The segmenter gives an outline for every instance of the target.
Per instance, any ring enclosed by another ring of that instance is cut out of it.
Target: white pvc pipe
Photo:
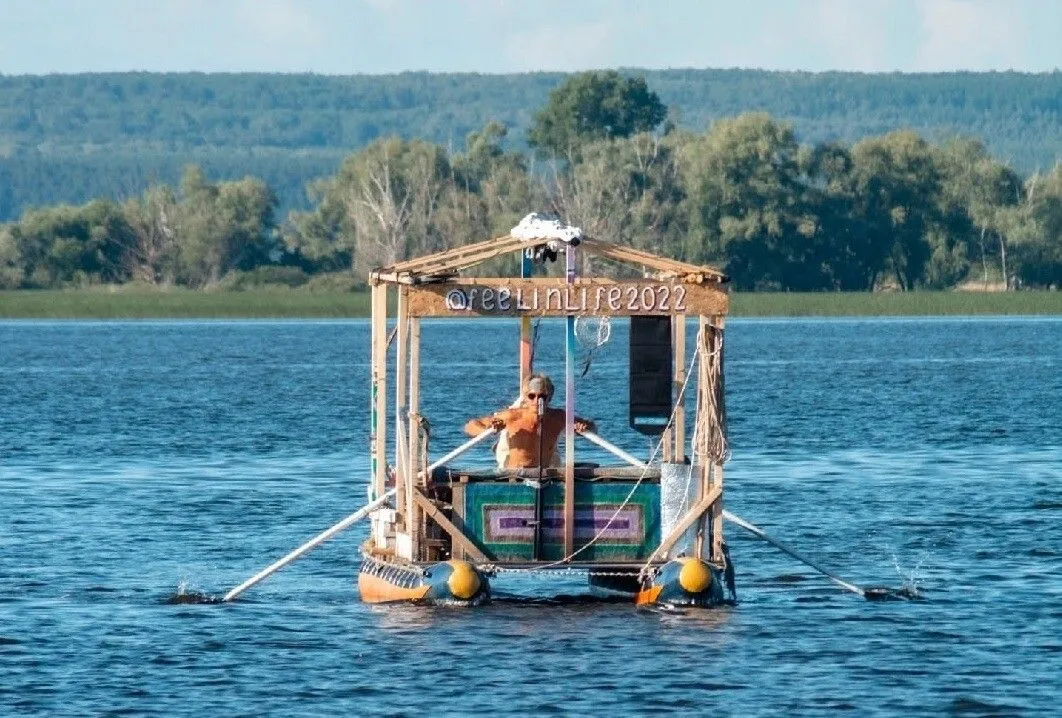
[[[222,601],[228,602],[275,572],[352,525],[380,507],[397,492],[393,487],[381,496],[300,546],[225,594]],[[428,467],[423,473],[427,474],[479,443],[495,432],[493,428],[488,429],[464,443]]]
[[[396,489],[391,489],[376,499],[286,555],[228,592],[223,598],[223,602],[228,602],[273,573],[325,541],[347,528],[384,504],[395,494]]]
[[[743,528],[787,554],[819,572],[841,587],[866,598],[865,590],[843,580],[770,536],[756,526],[733,514],[723,509],[723,517],[729,521]]]
[[[590,431],[585,431],[580,434],[593,443],[606,450],[635,467],[641,468],[645,468],[647,464],[604,439],[595,433]]]
[[[787,554],[817,571],[841,587],[866,598],[866,591],[861,588],[842,579],[770,536],[760,528],[738,516],[724,509],[721,513],[725,519],[743,528]],[[582,435],[592,442],[603,448],[636,467],[645,468],[646,464],[592,432],[583,432]]]
[[[430,465],[422,472],[426,475],[453,459],[462,454],[475,445],[484,440],[497,431],[492,427],[487,427],[484,431],[464,443]]]

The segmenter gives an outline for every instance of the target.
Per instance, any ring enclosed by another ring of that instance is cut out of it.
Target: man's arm
[[[577,415],[574,419],[574,427],[577,433],[581,433],[588,431],[596,431],[596,425],[593,420],[582,418]],[[563,434],[565,417],[564,410],[559,408],[549,410],[556,418],[551,421],[557,421],[558,432]]]
[[[505,412],[500,412],[487,416],[473,419],[467,422],[464,428],[466,434],[473,437],[477,436],[489,428],[493,428],[499,431],[505,428],[506,423]]]

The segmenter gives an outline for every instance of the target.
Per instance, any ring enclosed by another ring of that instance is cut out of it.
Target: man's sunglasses
[[[541,398],[544,399],[548,399],[549,397],[547,394],[530,392],[526,395],[528,399],[537,399]]]

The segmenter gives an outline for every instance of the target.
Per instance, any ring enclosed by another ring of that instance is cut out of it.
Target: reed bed
[[[186,290],[119,290],[82,289],[78,290],[0,291],[0,318],[70,319],[225,318],[327,318],[360,317],[369,315],[369,296],[367,292],[311,292],[286,289],[259,289],[244,291],[210,292]]]
[[[1000,292],[941,292],[849,293],[733,293],[730,314],[740,317],[803,316],[965,316],[988,315],[1062,315],[1062,292],[1042,291]]]

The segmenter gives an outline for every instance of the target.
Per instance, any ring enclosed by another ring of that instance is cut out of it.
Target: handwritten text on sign
[[[476,313],[521,313],[560,312],[584,314],[633,313],[667,313],[687,311],[686,302],[687,287],[681,284],[669,285],[659,285],[526,287],[453,287],[445,294],[445,307],[452,312],[468,311]]]
[[[593,278],[576,278],[574,285],[552,279],[470,278],[461,281],[405,287],[408,315],[413,316],[507,316],[530,315],[539,316],[610,315],[614,316],[683,314],[709,316],[725,315],[728,311],[729,299],[726,289],[714,284],[651,280],[616,281]]]

